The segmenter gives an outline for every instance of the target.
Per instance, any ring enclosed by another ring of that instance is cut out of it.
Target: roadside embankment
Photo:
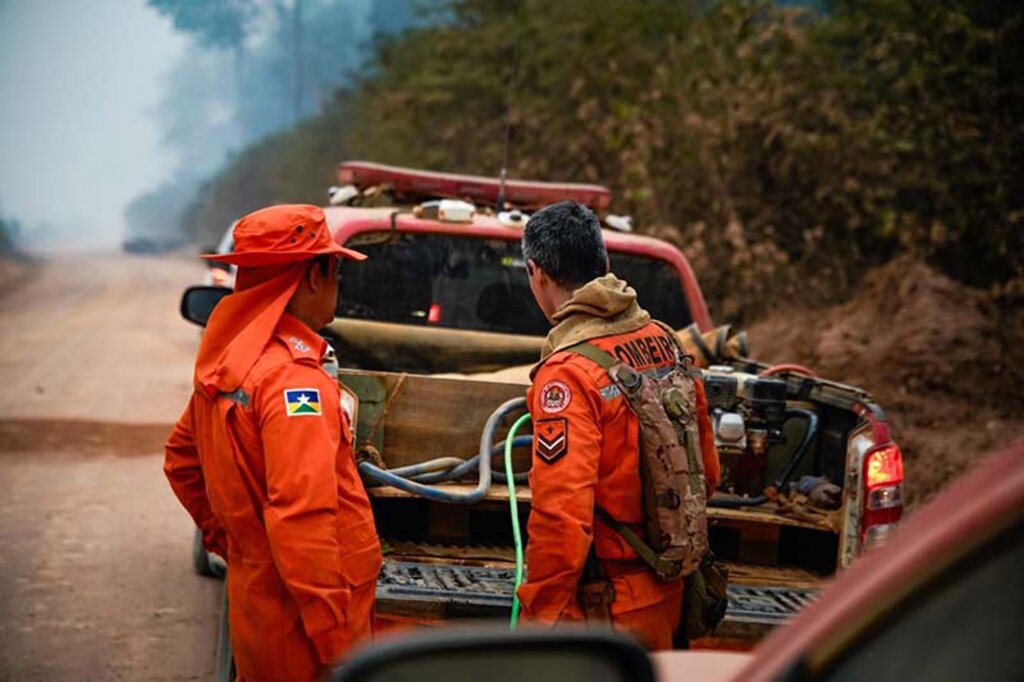
[[[1024,435],[1024,306],[1024,287],[1008,287],[996,293],[967,288],[917,261],[904,256],[867,274],[856,296],[846,303],[825,309],[777,309],[748,328],[754,358],[769,362],[799,362],[828,378],[856,385],[870,391],[892,420],[895,437],[904,450],[909,504],[921,504],[984,455]]]

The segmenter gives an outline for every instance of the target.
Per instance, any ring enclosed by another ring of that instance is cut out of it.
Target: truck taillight
[[[888,538],[903,513],[902,487],[904,472],[902,454],[898,446],[890,443],[874,447],[866,453],[864,460],[865,495],[862,516],[862,548],[866,549],[884,542]]]
[[[869,489],[881,486],[903,483],[903,464],[901,450],[895,445],[887,445],[872,450],[867,454],[865,464],[865,480]]]

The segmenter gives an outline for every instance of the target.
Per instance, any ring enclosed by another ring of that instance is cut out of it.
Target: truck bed
[[[451,505],[427,500],[385,484],[367,487],[385,547],[385,565],[378,583],[378,620],[427,624],[470,619],[507,619],[511,608],[514,574],[508,487],[495,481],[482,500],[471,505]],[[708,507],[709,533],[713,551],[730,566],[730,605],[725,620],[716,631],[715,639],[739,648],[748,647],[805,605],[837,567],[839,527],[836,516],[788,514],[772,503],[740,508]],[[360,395],[357,441],[372,443],[391,469],[445,456],[471,457],[479,447],[480,429],[496,405],[524,393],[525,386],[484,381],[360,371],[342,370],[342,381]],[[525,485],[516,488],[521,525],[525,529],[533,496]],[[513,451],[513,469],[524,472],[531,465],[528,446]],[[477,486],[475,479],[438,485],[451,492],[468,492]],[[502,440],[508,424],[502,425],[494,440]]]

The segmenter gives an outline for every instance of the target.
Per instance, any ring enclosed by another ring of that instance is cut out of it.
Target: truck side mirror
[[[205,327],[214,308],[224,297],[233,292],[230,288],[214,286],[194,286],[187,288],[181,299],[180,312],[183,318],[201,327]]]
[[[521,630],[510,633],[506,628],[478,628],[472,630],[456,629],[419,633],[363,649],[335,671],[332,682],[403,682],[415,680],[443,680],[447,682],[519,682],[561,682],[567,680],[598,680],[602,682],[653,682],[655,678],[651,662],[643,648],[635,641],[610,631],[588,630]]]

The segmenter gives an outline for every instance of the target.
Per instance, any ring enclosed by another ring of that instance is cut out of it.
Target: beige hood
[[[588,283],[574,292],[572,297],[554,313],[553,318],[556,324],[549,333],[542,348],[541,361],[531,372],[531,376],[548,357],[558,351],[584,341],[600,337],[631,332],[641,328],[650,322],[651,316],[637,304],[636,291],[624,281],[610,273]]]

